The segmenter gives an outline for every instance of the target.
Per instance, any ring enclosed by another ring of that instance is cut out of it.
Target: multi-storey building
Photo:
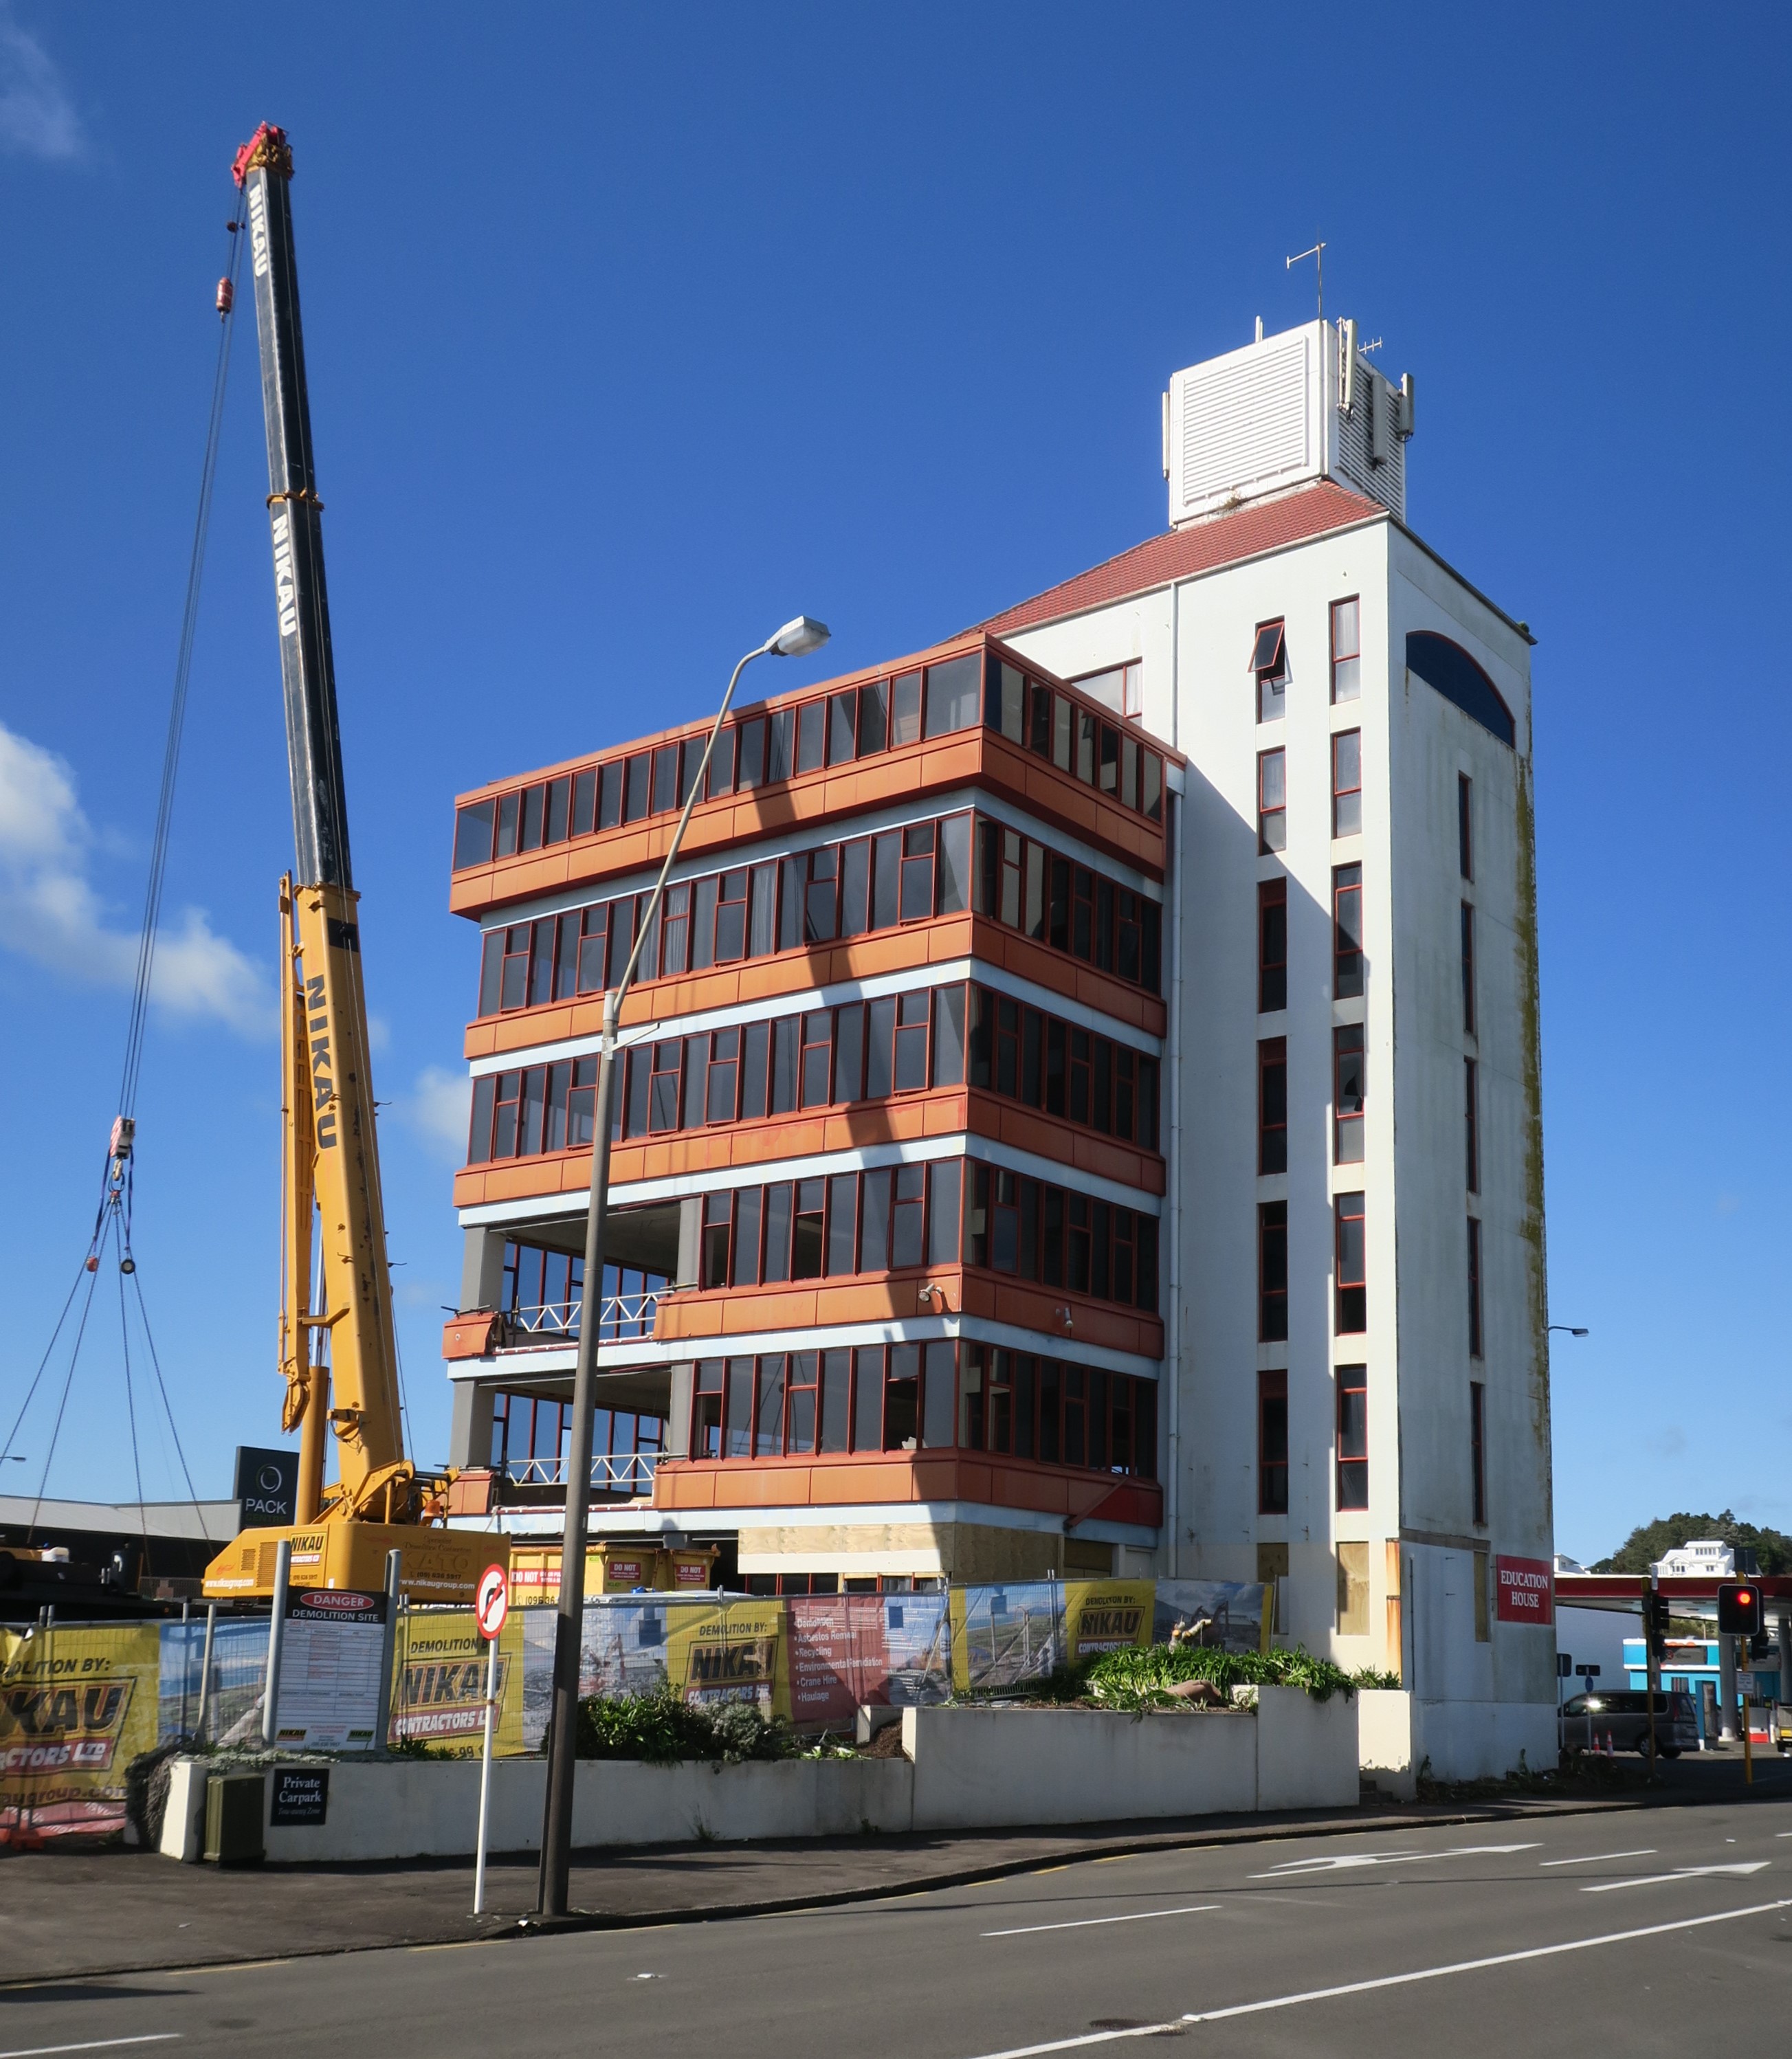
[[[1418,1750],[1463,1770],[1554,1752],[1554,1640],[1538,1632],[1536,1572],[1551,1543],[1527,629],[1476,591],[1406,526],[1404,457],[1414,404],[1360,356],[1350,325],[1310,325],[1177,374],[1164,402],[1169,531],[927,652],[740,713],[696,810],[645,983],[623,1013],[632,1044],[615,1141],[599,1483],[615,1489],[595,1525],[714,1538],[743,1580],[787,1585],[1129,1570],[1279,1583],[1280,1628],[1348,1664],[1398,1667],[1427,1712]],[[466,1307],[501,1311],[502,1325],[456,1328],[456,1460],[497,1467],[514,1497],[552,1491],[569,1373],[599,1004],[684,796],[695,727],[487,788],[460,801],[452,902],[484,926],[470,1159],[456,1192],[468,1238]]]
[[[613,1137],[598,1484],[651,1504],[601,1511],[597,1524],[715,1539],[738,1575],[792,1588],[1112,1570],[1118,1548],[1148,1568],[1161,1531],[1163,950],[1166,794],[1181,766],[1133,723],[976,632],[908,659],[743,711],[724,729],[622,1022],[627,1055]],[[492,1464],[519,1485],[558,1487],[580,1267],[601,991],[619,972],[707,735],[705,724],[462,800],[454,904],[487,920],[472,1057],[472,1145],[456,1191],[468,1241],[464,1304],[501,1315],[467,1336],[478,1357],[457,1360],[456,1457]]]

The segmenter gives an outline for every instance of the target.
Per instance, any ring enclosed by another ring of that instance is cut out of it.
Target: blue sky
[[[438,1309],[457,1292],[458,1053],[476,971],[472,933],[445,913],[450,797],[458,788],[708,710],[738,652],[800,608],[834,626],[833,648],[779,685],[922,645],[1162,528],[1157,397],[1170,370],[1311,313],[1311,278],[1282,261],[1324,234],[1328,299],[1419,382],[1409,512],[1427,540],[1534,629],[1551,1275],[1555,1314],[1592,1330],[1555,1359],[1558,1545],[1591,1557],[1656,1513],[1724,1505],[1787,1528],[1786,1109],[1758,1069],[1788,1011],[1784,790],[1758,776],[1792,742],[1777,619],[1786,589],[1787,41],[1782,13],[1680,10],[912,7],[149,10],[0,0],[0,1019],[10,1089],[0,1097],[0,1414],[9,1422],[85,1247],[116,1085],[209,389],[232,150],[265,117],[288,127],[353,827],[409,1406],[420,1456],[446,1451]],[[137,1245],[165,1370],[202,1492],[227,1492],[233,1447],[273,1438],[277,1091],[269,1019],[277,878],[290,856],[251,318],[237,339],[164,918],[193,1006],[155,1011],[143,1068]],[[127,1495],[133,1478],[110,1288],[74,1389],[50,1491]],[[50,1420],[34,1412],[6,1488],[36,1484]],[[143,1436],[145,1491],[175,1491],[164,1441]]]

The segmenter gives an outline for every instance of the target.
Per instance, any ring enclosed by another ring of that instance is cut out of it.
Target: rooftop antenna
[[[1285,260],[1285,269],[1291,270],[1293,265],[1310,257],[1315,258],[1317,284],[1317,305],[1318,318],[1323,322],[1323,252],[1327,246],[1324,240],[1320,240],[1311,248]]]

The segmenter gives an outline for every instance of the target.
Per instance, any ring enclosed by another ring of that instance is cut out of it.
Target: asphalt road
[[[377,2048],[388,2059],[482,2054],[807,2059],[835,2054],[960,2059],[1127,2047],[1149,2036],[1187,2037],[1202,2054],[1420,2055],[1664,2054],[1708,2048],[1722,2024],[1769,2026],[1784,2014],[1792,1970],[1792,1802],[1762,1802],[1236,1845],[1078,1863],[977,1887],[937,1890],[792,1916],[375,1952],[66,1983],[0,1993],[0,2059],[50,2053],[326,2055]]]

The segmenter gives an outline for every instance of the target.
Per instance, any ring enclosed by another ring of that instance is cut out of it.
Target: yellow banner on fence
[[[157,1743],[160,1629],[153,1624],[0,1631],[0,1827],[26,1827],[47,1835],[115,1833],[125,1826],[125,1771],[133,1758]]]
[[[1155,1582],[1149,1579],[1063,1583],[1065,1655],[1072,1665],[1116,1650],[1147,1647],[1152,1639]]]
[[[488,1651],[471,1610],[404,1611],[395,1642],[389,1738],[392,1742],[420,1742],[452,1757],[477,1758],[482,1750]],[[516,1755],[524,1752],[523,1719],[524,1622],[520,1611],[512,1609],[499,1639],[497,1696],[499,1706],[492,1743],[495,1756]]]
[[[766,1716],[790,1715],[786,1612],[780,1600],[751,1598],[716,1603],[673,1601],[666,1608],[666,1663],[667,1680],[683,1699],[707,1703],[751,1700]]]

